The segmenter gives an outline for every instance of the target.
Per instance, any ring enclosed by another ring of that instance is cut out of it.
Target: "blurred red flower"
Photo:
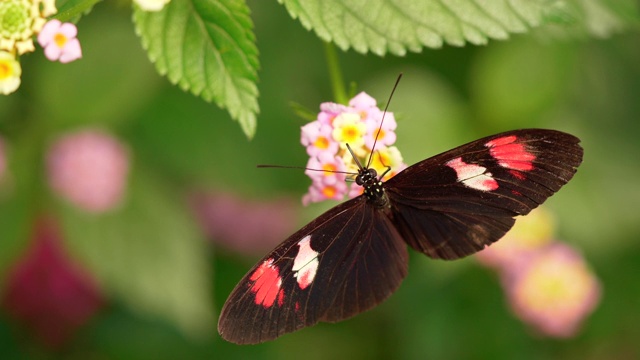
[[[84,324],[96,313],[104,302],[95,280],[65,253],[58,228],[52,219],[40,219],[36,223],[30,246],[9,272],[2,300],[2,306],[15,320],[25,326],[37,340],[52,348],[59,348],[69,341],[77,329]]]

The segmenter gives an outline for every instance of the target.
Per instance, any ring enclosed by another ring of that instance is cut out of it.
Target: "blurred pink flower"
[[[318,114],[317,121],[324,124],[330,125],[332,126],[333,121],[335,117],[344,112],[348,112],[349,108],[345,105],[329,102],[325,102],[320,105],[320,113]]]
[[[601,293],[600,284],[578,252],[565,244],[555,243],[539,251],[522,266],[510,268],[502,274],[506,291],[512,307],[517,316],[545,335],[554,337],[565,338],[570,337],[576,334],[582,321],[594,310],[599,301]]]
[[[352,98],[349,102],[349,106],[357,110],[358,112],[363,111],[367,111],[373,109],[377,109],[377,101],[372,97],[366,93],[367,92],[362,91]]]
[[[360,185],[354,182],[352,182],[349,187],[349,189],[347,195],[348,198],[351,199],[363,194],[364,190],[364,188]]]
[[[338,152],[339,144],[332,140],[332,128],[329,124],[324,124],[319,121],[315,121],[310,123],[309,123],[301,128],[301,143],[306,147],[308,155],[312,157],[317,156],[323,153],[328,153],[333,156]]]
[[[373,146],[374,142],[376,142],[377,146],[389,146],[395,143],[396,139],[396,134],[395,132],[397,125],[394,115],[390,112],[386,113],[381,127],[382,115],[382,111],[375,117],[371,117],[366,120],[366,124],[367,132],[365,136],[365,144],[370,150]],[[376,135],[377,137],[377,143],[376,140]]]
[[[346,182],[337,182],[333,184],[327,184],[319,180],[314,180],[309,188],[309,191],[303,196],[302,201],[303,205],[306,206],[313,202],[318,202],[326,200],[342,200],[349,192]]]
[[[64,250],[59,232],[54,221],[41,219],[36,223],[30,247],[23,256],[8,273],[7,279],[3,293],[2,305],[16,321],[22,324],[40,341],[49,347],[60,347],[70,340],[78,328],[87,323],[103,304],[103,300],[95,282],[88,273],[70,259]]]
[[[71,23],[63,23],[56,19],[52,19],[46,23],[38,35],[38,42],[44,49],[45,56],[52,61],[58,60],[62,63],[67,63],[73,61],[82,57],[82,53],[79,41],[76,37],[77,35],[77,29],[75,25]]]
[[[346,178],[345,172],[346,170],[345,164],[341,158],[328,153],[323,153],[318,156],[310,158],[306,167],[309,169],[322,170],[324,171],[318,171],[306,170],[305,174],[309,176],[313,181],[319,181],[327,185],[333,185],[339,182],[344,182]]]
[[[196,192],[190,198],[191,206],[201,227],[209,238],[214,242],[228,249],[248,255],[259,255],[271,249],[281,242],[294,231],[297,224],[297,213],[294,205],[291,201],[283,199],[263,202],[243,200],[231,194],[219,192]]]
[[[129,157],[126,149],[117,139],[103,132],[95,130],[83,130],[60,137],[50,148],[47,157],[48,176],[51,188],[68,201],[85,210],[97,213],[103,212],[113,209],[122,199],[126,184],[129,167]]]

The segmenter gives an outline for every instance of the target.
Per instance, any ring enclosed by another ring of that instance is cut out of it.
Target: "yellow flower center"
[[[584,299],[588,296],[591,288],[591,280],[588,272],[582,264],[564,264],[554,263],[550,260],[545,259],[536,265],[524,282],[521,289],[523,296],[532,308],[537,309],[554,309],[558,311],[570,307],[578,305]]]
[[[374,132],[374,136],[378,135],[377,136],[377,139],[383,139],[385,136],[385,131],[383,129],[379,129]]]
[[[63,48],[66,43],[67,43],[68,39],[65,35],[60,33],[56,33],[54,37],[54,41],[59,48]]]
[[[337,167],[333,164],[325,164],[322,166],[322,170],[328,172],[324,174],[326,175],[324,176],[328,175],[332,175],[331,172],[335,172],[337,169]]]
[[[352,125],[348,126],[347,126],[342,129],[342,138],[347,142],[353,142],[357,137],[359,133],[356,127]]]
[[[319,149],[326,149],[328,148],[330,143],[328,139],[327,138],[323,136],[319,136],[315,141],[313,146]]]
[[[336,195],[337,191],[335,187],[333,186],[327,186],[322,189],[322,191],[323,195],[328,198],[332,198]]]
[[[385,151],[375,151],[374,154],[372,161],[372,165],[371,166],[379,172],[382,171],[382,172],[386,171],[387,167],[391,167],[393,164],[392,165],[392,160],[389,153]]]
[[[7,61],[0,61],[0,79],[4,80],[12,76],[13,72],[13,70],[11,64]]]
[[[332,135],[334,139],[340,143],[341,147],[344,147],[347,142],[354,148],[360,147],[364,142],[364,135],[366,130],[366,126],[359,118],[358,114],[348,113],[344,113],[335,118],[334,125],[334,129]]]

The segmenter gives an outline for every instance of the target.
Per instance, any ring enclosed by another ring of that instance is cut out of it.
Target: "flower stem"
[[[345,87],[343,78],[339,63],[337,52],[335,47],[332,43],[328,42],[324,42],[324,46],[328,69],[333,91],[333,95],[336,102],[342,104],[347,104],[348,100]]]

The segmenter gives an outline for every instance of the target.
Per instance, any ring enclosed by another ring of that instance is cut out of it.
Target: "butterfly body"
[[[363,194],[332,208],[289,237],[248,272],[232,292],[222,310],[218,327],[223,338],[236,343],[257,343],[274,339],[281,335],[321,322],[334,322],[343,320],[375,307],[393,293],[407,274],[408,266],[407,245],[432,258],[451,260],[473,254],[501,238],[514,224],[516,215],[525,215],[544,201],[572,178],[582,160],[583,151],[577,137],[553,130],[527,129],[507,132],[477,140],[414,164],[385,182],[373,169],[359,165],[356,183],[363,187]]]
[[[371,168],[360,168],[355,180],[357,184],[363,187],[363,194],[367,201],[373,206],[377,208],[386,208],[389,204],[389,200],[385,193],[382,178],[384,174],[378,178],[376,170]]]

